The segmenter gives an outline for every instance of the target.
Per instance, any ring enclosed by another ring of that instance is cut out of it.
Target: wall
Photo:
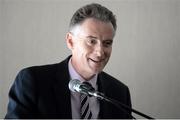
[[[105,70],[106,71],[129,86],[131,93],[133,107],[138,110],[157,118],[180,118],[179,110],[180,108],[180,96],[179,92],[180,86],[180,33],[180,0],[97,0],[92,0],[106,6],[116,14],[118,27],[117,33],[114,40],[112,56]],[[8,100],[8,92],[19,70],[25,67],[37,65],[56,63],[67,57],[70,53],[65,44],[65,35],[67,31],[69,21],[74,11],[81,6],[93,2],[89,0],[76,0],[76,3],[72,0],[0,0],[0,118],[3,118],[6,112]]]

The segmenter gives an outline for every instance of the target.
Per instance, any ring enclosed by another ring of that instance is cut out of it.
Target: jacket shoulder
[[[107,82],[108,85],[113,85],[114,87],[114,85],[119,87],[122,88],[128,88],[127,85],[122,82],[114,77],[105,72],[101,72],[100,75],[103,79],[103,80]]]
[[[57,73],[55,72],[60,72],[66,69],[67,67],[67,63],[68,59],[65,60],[59,63],[51,64],[44,65],[34,66],[29,67],[25,68],[24,68],[18,73],[20,74],[27,73],[33,76],[34,77],[38,78],[45,77],[43,78],[48,78],[55,75]]]

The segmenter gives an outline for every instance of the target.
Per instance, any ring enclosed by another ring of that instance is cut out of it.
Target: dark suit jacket
[[[9,99],[8,110],[5,118],[65,118],[72,119],[71,110],[71,104],[70,91],[68,85],[70,78],[68,70],[68,63],[70,56],[67,59],[58,64],[49,65],[41,66],[37,66],[24,69],[18,74],[10,90],[9,95]],[[127,86],[117,80],[104,72],[100,72],[98,76],[98,85],[99,91],[103,93],[107,96],[111,98],[115,99],[131,107],[131,103],[129,90]],[[99,118],[131,118],[131,111],[124,112],[124,110],[120,109],[113,105],[104,101],[100,101],[100,109]]]

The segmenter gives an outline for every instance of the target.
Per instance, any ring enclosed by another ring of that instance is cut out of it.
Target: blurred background
[[[104,70],[127,85],[130,89],[133,108],[159,119],[164,118],[180,118],[179,110],[180,112],[180,0],[75,0],[0,0],[0,118],[4,118],[7,108],[9,90],[18,72],[23,68],[36,65],[40,65],[58,63],[71,54],[66,46],[65,37],[70,19],[75,11],[80,7],[88,3],[96,2],[101,4],[113,11],[117,18],[117,23],[118,27],[115,39],[114,39],[112,56],[108,64]],[[142,118],[141,117],[134,115],[138,118]]]

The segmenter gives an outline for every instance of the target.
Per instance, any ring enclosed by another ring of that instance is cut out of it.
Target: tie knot
[[[92,86],[91,83],[90,83],[86,81],[82,82],[82,84],[89,86],[93,87]]]
[[[92,95],[92,94],[95,90],[89,82],[83,82],[80,87],[81,89],[81,93],[82,93],[89,96],[90,98]]]
[[[92,83],[87,82],[83,82],[82,85],[83,88],[89,91],[94,91],[95,90],[91,84]]]

